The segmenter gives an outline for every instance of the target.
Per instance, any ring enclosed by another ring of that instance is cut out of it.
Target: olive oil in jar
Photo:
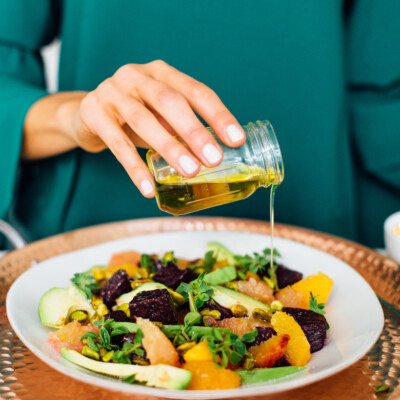
[[[232,165],[219,168],[214,168],[212,173],[208,172],[204,173],[200,172],[196,177],[189,179],[176,175],[167,176],[163,179],[155,180],[157,196],[157,200],[159,208],[174,215],[181,215],[247,198],[261,186],[268,186],[275,181],[275,175],[273,171],[266,175],[264,170],[258,167],[243,165]]]
[[[212,168],[207,168],[203,166],[198,174],[192,178],[183,177],[173,168],[155,151],[151,149],[147,154],[147,163],[154,178],[156,193],[156,197],[159,208],[174,215],[181,215],[247,198],[260,187],[277,186],[283,181],[284,173],[280,148],[271,124],[267,121],[258,121],[243,126],[247,138],[245,143],[237,148],[231,148],[225,145],[216,137],[224,153],[224,159],[219,166]]]

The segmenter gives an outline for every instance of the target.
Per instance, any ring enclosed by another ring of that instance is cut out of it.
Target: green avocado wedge
[[[204,281],[212,285],[217,285],[229,282],[236,279],[237,278],[237,274],[236,267],[232,266],[227,266],[225,267],[216,269],[215,271],[209,273],[204,276]]]
[[[235,257],[234,257],[233,253],[229,250],[223,245],[217,242],[211,242],[207,243],[207,252],[212,250],[213,254],[213,257],[216,258],[216,261],[226,261],[231,265],[235,265],[236,263]]]
[[[240,375],[242,384],[248,384],[263,383],[267,382],[271,383],[275,383],[276,380],[280,380],[289,376],[292,378],[296,375],[302,375],[307,371],[307,367],[301,367],[289,366],[287,367],[265,368],[249,370],[236,370],[235,372]]]
[[[91,318],[94,315],[95,311],[88,300],[85,293],[72,284],[69,288],[52,288],[43,294],[40,299],[38,307],[39,317],[42,324],[46,326],[58,329],[60,328],[68,322],[68,318],[73,311],[80,310],[86,311]]]
[[[89,370],[103,374],[123,378],[127,378],[135,375],[135,382],[143,383],[147,386],[176,390],[183,390],[189,385],[192,373],[183,369],[162,364],[146,366],[116,363],[108,363],[94,360],[84,356],[77,352],[66,348],[62,348],[61,353],[64,359]]]
[[[255,309],[259,309],[269,313],[270,309],[270,306],[241,293],[221,286],[215,285],[209,285],[213,289],[213,293],[211,296],[214,301],[223,306],[230,309],[235,305],[242,305],[246,308],[250,317]]]

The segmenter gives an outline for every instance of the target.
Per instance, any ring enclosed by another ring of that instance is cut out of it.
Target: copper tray
[[[42,362],[25,347],[14,333],[8,322],[4,303],[7,290],[14,280],[36,261],[42,261],[51,257],[78,249],[114,239],[165,231],[236,231],[262,233],[270,233],[270,227],[268,223],[250,220],[215,218],[167,218],[146,219],[108,224],[78,230],[48,238],[28,245],[24,249],[12,252],[0,260],[0,396],[4,399],[52,399],[64,399],[107,400],[135,398],[147,399],[143,396],[134,396],[114,391],[110,391],[80,382],[59,373]],[[281,394],[262,397],[270,400],[331,399],[339,400],[400,399],[400,320],[398,311],[400,307],[400,266],[392,260],[358,244],[336,237],[300,228],[276,224],[276,236],[301,242],[329,253],[345,261],[359,272],[369,283],[382,300],[385,314],[385,326],[378,341],[369,353],[358,362],[332,377],[306,387]],[[377,396],[374,392],[374,386],[386,383],[390,388],[390,392]]]

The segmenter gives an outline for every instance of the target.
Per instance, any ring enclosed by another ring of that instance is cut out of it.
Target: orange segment
[[[185,362],[202,361],[212,361],[213,358],[208,346],[208,342],[206,341],[202,341],[194,346],[185,353],[183,357],[185,361]]]
[[[273,291],[265,282],[258,280],[251,276],[246,281],[242,280],[233,282],[237,285],[238,291],[264,303],[270,303],[274,300]]]
[[[208,390],[231,389],[239,387],[241,383],[240,376],[234,372],[230,370],[222,368],[218,368],[213,361],[192,361],[184,364],[184,369],[192,372],[192,378],[188,390]]]
[[[332,288],[333,284],[333,280],[323,273],[319,272],[319,273],[315,275],[311,275],[299,281],[290,287],[297,292],[302,294],[303,300],[309,303],[310,292],[312,292],[313,296],[318,296],[317,301],[319,303],[326,303],[327,300]]]
[[[175,348],[172,343],[159,328],[150,321],[142,318],[137,318],[136,323],[139,325],[143,332],[143,347],[149,360],[151,365],[160,364],[165,364],[178,367],[180,366],[179,356]]]
[[[275,363],[277,361],[283,357],[289,341],[289,335],[285,334],[279,334],[281,335],[274,336],[259,345],[250,347],[249,352],[253,355],[255,362],[256,367],[268,368],[272,367]]]
[[[290,286],[288,286],[278,291],[275,296],[277,300],[281,301],[285,307],[294,307],[298,308],[307,309],[309,308],[309,301],[308,299],[304,300],[302,293],[296,291]]]
[[[139,252],[133,251],[125,251],[127,252],[122,252],[114,254],[112,256],[108,264],[108,267],[113,267],[118,266],[125,264],[139,265],[138,264],[141,260],[141,255]]]
[[[287,334],[290,338],[286,348],[285,355],[290,364],[294,366],[305,366],[308,362],[311,356],[310,349],[310,345],[302,329],[292,316],[290,316],[284,312],[276,312],[271,319],[272,328],[279,334]]]
[[[97,334],[99,333],[99,327],[91,324],[87,325],[82,325],[78,322],[74,321],[69,323],[58,330],[54,332],[49,332],[49,338],[48,343],[56,350],[60,352],[63,347],[66,347],[72,350],[76,351],[81,352],[84,345],[80,339],[83,334],[87,332],[93,332]]]
[[[106,279],[109,279],[116,272],[121,269],[126,271],[129,276],[131,277],[140,275],[141,271],[141,267],[140,269],[137,265],[129,264],[122,264],[120,265],[113,266],[111,267],[107,267],[104,271],[104,275]]]

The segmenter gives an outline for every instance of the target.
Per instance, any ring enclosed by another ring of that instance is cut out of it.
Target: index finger
[[[190,105],[210,126],[219,138],[227,145],[231,147],[237,147],[245,143],[246,137],[243,129],[215,92],[206,85],[183,73],[170,66],[162,61],[156,61],[148,65],[154,78],[165,83],[181,93],[186,98]]]

